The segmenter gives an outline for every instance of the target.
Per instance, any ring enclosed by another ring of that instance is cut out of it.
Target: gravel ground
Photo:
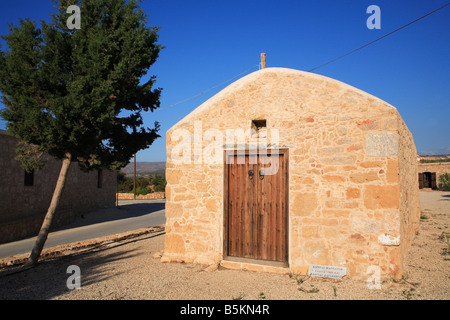
[[[135,238],[122,240],[68,255],[55,258],[47,258],[35,268],[11,275],[0,274],[0,299],[5,300],[21,299],[86,300],[214,300],[218,299],[225,300],[239,299],[250,300],[318,300],[355,299],[362,300],[393,299],[449,300],[450,296],[450,255],[443,254],[448,245],[441,236],[443,232],[450,232],[450,192],[421,192],[422,208],[422,216],[419,233],[415,238],[407,264],[406,274],[403,280],[382,282],[380,290],[368,289],[365,282],[348,279],[342,280],[333,280],[232,270],[219,267],[216,271],[208,272],[204,271],[206,266],[180,263],[162,263],[152,255],[164,249],[164,232],[158,232],[142,235]],[[70,265],[79,266],[81,273],[81,288],[73,290],[67,289],[66,282],[71,274],[65,273]]]

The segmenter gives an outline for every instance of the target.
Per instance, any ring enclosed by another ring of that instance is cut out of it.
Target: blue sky
[[[156,119],[161,125],[161,137],[148,149],[140,151],[137,155],[137,161],[166,161],[165,134],[167,130],[202,103],[228,85],[223,85],[198,97],[171,107],[167,107],[211,88],[258,64],[261,51],[267,54],[267,67],[284,67],[307,71],[378,38],[445,4],[443,0],[414,1],[348,0],[333,1],[267,0],[214,1],[200,0],[144,0],[140,5],[149,16],[149,25],[160,27],[159,41],[165,48],[148,74],[157,76],[157,86],[162,88],[161,109],[143,116],[150,127]],[[450,153],[450,5],[443,9],[359,51],[314,71],[319,74],[339,80],[374,95],[396,107],[413,135],[418,150],[423,153]],[[17,24],[19,18],[30,18],[37,21],[49,19],[49,12],[53,11],[53,3],[49,0],[0,0],[0,35],[7,35],[9,23]],[[378,5],[381,10],[381,29],[367,29],[366,22],[370,15],[365,12],[369,5]],[[4,128],[4,122],[0,121],[0,128]]]

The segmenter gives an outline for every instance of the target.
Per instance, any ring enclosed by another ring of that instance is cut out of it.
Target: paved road
[[[58,229],[50,233],[44,248],[48,248],[59,245],[125,232],[153,226],[163,225],[165,222],[165,200],[119,200],[119,208],[101,209],[85,214],[77,219],[71,224]],[[36,237],[31,238],[4,244],[0,244],[0,258],[8,257],[19,254],[30,252],[34,244]]]

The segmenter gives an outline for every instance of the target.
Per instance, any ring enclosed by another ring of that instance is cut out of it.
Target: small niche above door
[[[259,120],[252,120],[252,138],[267,138],[267,123],[266,119],[263,119]]]

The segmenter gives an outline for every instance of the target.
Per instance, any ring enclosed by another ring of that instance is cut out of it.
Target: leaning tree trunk
[[[37,263],[45,243],[47,239],[54,215],[59,203],[65,184],[68,171],[70,166],[71,160],[71,154],[67,153],[62,163],[62,165],[55,189],[52,198],[51,202],[46,214],[42,225],[33,248],[28,260],[24,266],[24,268],[29,268],[34,267]]]

